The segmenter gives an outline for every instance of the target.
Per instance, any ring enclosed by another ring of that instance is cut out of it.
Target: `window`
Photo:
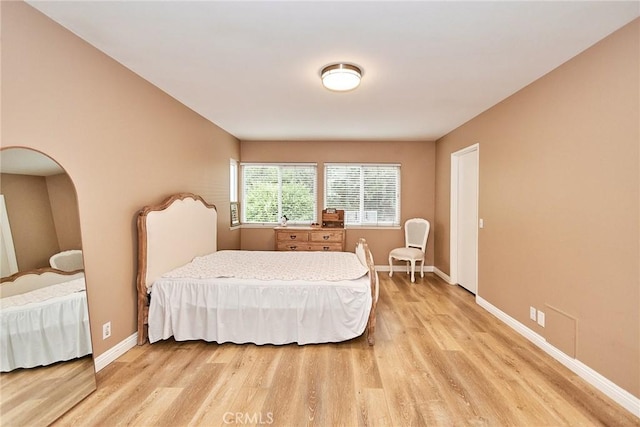
[[[230,178],[229,183],[230,181],[229,196],[230,202],[238,202],[238,163],[235,159],[230,159]]]
[[[370,226],[400,226],[400,165],[348,164],[325,164],[325,189],[324,206],[339,209],[345,209],[345,225]]]
[[[242,164],[243,183],[242,204],[242,222],[250,224],[275,224],[285,214],[289,223],[304,223],[309,224],[316,221],[317,179],[317,166],[313,164],[248,164]]]

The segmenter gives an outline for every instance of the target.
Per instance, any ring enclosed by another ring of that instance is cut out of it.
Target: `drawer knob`
[[[295,240],[297,236],[295,235],[290,235],[290,239]]]
[[[323,239],[326,240],[327,240],[331,237],[328,235],[323,235]]]
[[[292,251],[297,249],[297,246],[289,246],[289,249],[292,250]]]
[[[330,248],[328,246],[324,246],[323,249],[325,251],[329,251]]]

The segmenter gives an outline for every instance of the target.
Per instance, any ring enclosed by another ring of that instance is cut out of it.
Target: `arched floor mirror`
[[[2,277],[0,284],[0,424],[4,426],[48,425],[96,389],[95,368],[93,360],[76,190],[71,178],[57,162],[43,153],[24,147],[9,147],[0,149],[0,179],[1,251]]]

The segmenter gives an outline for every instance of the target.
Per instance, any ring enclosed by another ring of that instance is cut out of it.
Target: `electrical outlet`
[[[541,327],[545,327],[545,313],[539,310],[538,309],[537,316],[537,322]]]
[[[111,335],[111,323],[110,321],[103,324],[103,340],[109,338]]]
[[[530,319],[534,321],[536,321],[537,317],[536,318],[537,312],[536,307],[530,306]]]

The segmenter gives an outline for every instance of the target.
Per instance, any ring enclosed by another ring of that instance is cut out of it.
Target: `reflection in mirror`
[[[81,237],[75,188],[70,178],[58,164],[46,155],[29,148],[3,148],[0,152],[0,192],[4,203],[0,207],[2,239],[1,244],[2,279],[0,285],[0,425],[48,425],[97,388],[92,354],[85,277],[83,269]]]

